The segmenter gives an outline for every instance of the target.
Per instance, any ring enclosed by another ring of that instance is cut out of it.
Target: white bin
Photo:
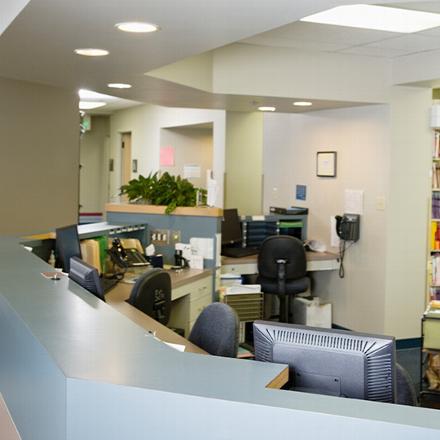
[[[300,324],[315,327],[331,328],[332,321],[331,304],[329,303],[321,303],[318,297],[312,298],[304,298],[296,297],[293,302],[293,322],[296,324]]]

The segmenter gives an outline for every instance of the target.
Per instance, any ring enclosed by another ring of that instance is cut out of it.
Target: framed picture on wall
[[[316,173],[318,177],[336,177],[337,153],[336,151],[320,151],[322,152],[317,152]]]

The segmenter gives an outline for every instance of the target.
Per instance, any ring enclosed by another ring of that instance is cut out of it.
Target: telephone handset
[[[359,240],[360,215],[356,214],[345,214],[342,216],[335,216],[336,222],[336,231],[338,236],[343,240],[348,241],[352,241],[354,242]]]
[[[141,254],[137,249],[131,248],[124,249],[119,238],[115,238],[112,242],[112,247],[108,251],[110,257],[114,264],[124,268],[135,266],[145,266],[149,265],[149,263],[144,255]]]

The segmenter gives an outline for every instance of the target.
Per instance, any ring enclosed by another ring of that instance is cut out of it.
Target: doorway
[[[121,156],[120,154],[121,160],[121,186],[127,184],[131,179],[131,175],[132,171],[131,167],[132,157],[132,139],[131,132],[121,133]]]

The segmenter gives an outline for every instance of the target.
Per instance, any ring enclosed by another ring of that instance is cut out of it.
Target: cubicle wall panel
[[[301,438],[308,439],[343,439],[369,440],[376,438],[411,440],[418,438],[426,440],[438,439],[438,430],[418,425],[413,416],[411,427],[400,417],[400,424],[390,414],[394,412],[391,404],[387,408],[382,404],[376,408],[366,408],[365,404],[376,405],[371,402],[355,401],[352,416],[337,415],[338,408],[354,401],[339,404],[337,398],[328,397],[328,402],[312,405],[310,401],[315,396],[306,396],[304,403],[302,398],[297,399],[298,393],[275,390],[263,390],[266,394],[289,393],[292,400],[290,408],[181,394],[72,379],[67,383],[67,440],[119,440],[123,439],[138,440],[152,439],[157,440],[181,439],[202,440],[227,440],[239,438],[245,440]],[[405,411],[406,407],[400,407],[400,411]],[[270,394],[266,400],[272,401]],[[307,408],[301,409],[302,403]],[[371,415],[376,414],[375,420]]]
[[[66,378],[50,357],[44,347],[40,345],[28,328],[10,307],[5,298],[0,294],[0,389],[23,440],[65,440],[66,426],[65,408],[66,404]]]
[[[220,233],[221,221],[221,217],[184,216],[180,215],[162,215],[148,214],[107,212],[107,221],[111,223],[120,224],[147,223],[149,232],[152,233],[156,230],[180,231],[181,235],[180,240],[183,243],[189,243],[192,237],[212,239],[212,251],[211,258],[205,258],[205,268],[212,268],[216,266],[220,266],[220,262],[216,262],[217,249],[216,248],[216,234]],[[174,244],[169,239],[169,243],[165,245],[155,245],[158,252],[163,254],[166,261],[170,263],[174,263]]]

